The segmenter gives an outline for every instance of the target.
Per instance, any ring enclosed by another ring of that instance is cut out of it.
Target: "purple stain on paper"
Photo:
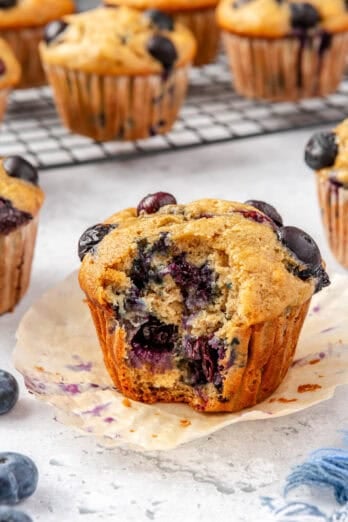
[[[328,333],[336,329],[338,327],[329,327],[325,329],[321,331],[320,330],[320,334],[323,334]]]
[[[91,415],[95,417],[100,417],[102,412],[109,407],[111,403],[110,402],[96,406],[90,410],[83,411],[82,414],[87,414]]]
[[[115,420],[113,417],[106,417],[105,419],[104,417],[104,422],[108,424],[110,424],[116,421]]]
[[[63,391],[73,395],[78,394],[80,393],[80,389],[78,384],[68,384],[62,383],[60,386]]]
[[[81,363],[74,365],[67,365],[66,368],[75,372],[89,372],[92,370],[92,366],[93,366],[92,362],[81,362]]]
[[[319,313],[321,311],[321,307],[318,305],[317,305],[313,307],[312,312],[315,313]]]

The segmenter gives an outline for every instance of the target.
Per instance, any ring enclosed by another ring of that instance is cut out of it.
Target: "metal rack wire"
[[[237,95],[232,89],[230,73],[223,57],[220,57],[217,63],[198,69],[193,69],[191,73],[189,95],[178,120],[171,132],[164,136],[156,136],[149,139],[133,142],[117,142],[99,143],[85,137],[72,134],[60,124],[49,87],[15,92],[12,96],[8,112],[0,134],[0,155],[21,154],[42,169],[96,162],[113,158],[123,160],[166,151],[185,149],[261,135],[333,123],[348,116],[348,77],[343,81],[337,93],[326,98],[305,100],[298,103],[271,103],[248,100]]]

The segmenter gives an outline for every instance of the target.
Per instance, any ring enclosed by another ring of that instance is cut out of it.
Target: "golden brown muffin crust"
[[[36,216],[42,206],[44,199],[44,194],[40,187],[36,186],[31,183],[18,178],[12,177],[8,175],[3,166],[4,158],[0,158],[0,197],[4,198],[10,201],[15,208],[24,212],[31,214],[32,216]]]
[[[75,12],[75,6],[73,0],[18,0],[17,5],[10,8],[0,8],[0,29],[4,29],[42,26],[53,20],[57,19],[67,14]]]
[[[21,75],[21,71],[20,66],[11,49],[7,43],[2,39],[0,39],[0,62],[2,62],[4,71],[0,76],[0,89],[5,88],[12,87],[16,85],[19,81]]]
[[[176,24],[173,31],[161,31],[153,27],[149,19],[142,13],[136,10],[125,7],[121,7],[117,9],[100,8],[84,13],[64,17],[69,26],[53,43],[41,45],[41,54],[44,62],[55,65],[67,67],[76,70],[103,75],[132,75],[159,74],[163,72],[163,66],[160,61],[154,58],[147,49],[148,41],[154,36],[159,35],[168,39],[174,44],[178,57],[173,67],[178,67],[189,64],[193,59],[196,49],[196,44],[190,32],[185,28]]]
[[[190,0],[192,1],[184,0],[104,0],[104,4],[109,5],[121,6],[126,6],[131,7],[142,10],[148,9],[152,9],[152,8],[161,10],[165,12],[187,11],[207,8],[216,6],[219,0]]]
[[[280,2],[276,0],[252,0],[243,2],[236,0],[222,0],[217,10],[217,17],[219,25],[223,28],[236,34],[259,37],[274,38],[282,37],[292,33],[290,4],[302,3],[298,0],[291,0]],[[318,11],[321,18],[319,28],[332,32],[340,32],[348,30],[348,10],[346,9],[344,0],[309,0],[308,3],[312,4]]]

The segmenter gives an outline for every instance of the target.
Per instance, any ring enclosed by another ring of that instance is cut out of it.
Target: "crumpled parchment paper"
[[[235,414],[205,414],[197,412],[185,405],[164,404],[148,405],[126,399],[116,391],[105,368],[94,328],[87,305],[83,301],[84,297],[79,287],[76,272],[57,286],[46,293],[24,316],[17,332],[17,344],[14,355],[16,368],[23,374],[27,388],[38,398],[54,406],[58,420],[95,436],[99,443],[107,447],[126,446],[141,450],[168,450],[181,444],[210,434],[224,427],[237,422],[283,416],[302,410],[332,397],[337,386],[348,383],[348,277],[336,274],[332,279],[332,285],[314,297],[300,340],[293,365],[284,381],[271,398],[254,407]]]

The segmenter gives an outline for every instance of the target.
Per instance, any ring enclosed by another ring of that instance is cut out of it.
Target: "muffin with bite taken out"
[[[80,238],[79,253],[82,262],[79,279],[94,321],[107,368],[116,386],[125,396],[147,403],[160,401],[186,403],[199,411],[210,412],[233,412],[252,406],[270,396],[284,378],[292,361],[301,329],[313,294],[330,283],[318,247],[312,238],[298,228],[284,225],[281,217],[273,206],[252,199],[244,204],[213,199],[201,200],[186,204],[178,204],[172,195],[161,192],[145,197],[138,206],[116,213],[104,222],[88,229]]]

